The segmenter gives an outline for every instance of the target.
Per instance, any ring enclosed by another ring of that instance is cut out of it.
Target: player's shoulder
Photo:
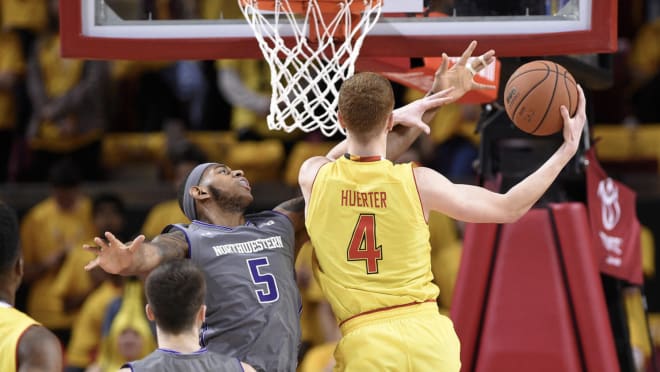
[[[299,173],[301,177],[310,175],[314,174],[324,165],[328,163],[332,162],[332,160],[325,156],[315,156],[311,157],[304,161],[300,168]]]
[[[39,324],[34,324],[26,329],[19,341],[18,348],[18,354],[19,360],[23,360],[25,358],[31,358],[36,355],[40,356],[39,360],[43,361],[47,365],[58,365],[58,358],[61,358],[62,352],[62,347],[57,337],[49,330],[45,327]]]
[[[245,216],[246,220],[259,227],[265,222],[276,220],[289,222],[289,218],[281,212],[276,210],[265,210],[258,212],[252,213]]]

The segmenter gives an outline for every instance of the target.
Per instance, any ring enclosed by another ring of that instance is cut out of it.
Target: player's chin
[[[247,206],[253,202],[254,198],[251,192],[247,190],[244,196],[243,194],[241,198],[243,201],[242,205],[243,204]]]

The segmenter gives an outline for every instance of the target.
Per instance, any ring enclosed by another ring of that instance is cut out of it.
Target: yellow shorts
[[[341,328],[343,335],[335,351],[336,365],[334,371],[360,372],[369,371],[411,371],[458,372],[460,368],[460,343],[449,318],[440,314],[436,303],[422,303],[378,312],[353,318],[343,324]]]

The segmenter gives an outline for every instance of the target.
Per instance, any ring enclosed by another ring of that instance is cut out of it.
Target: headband
[[[198,186],[204,172],[209,166],[219,164],[217,163],[204,163],[196,166],[190,173],[186,179],[185,184],[185,188],[183,193],[182,204],[184,214],[192,221],[197,219],[197,215],[195,205],[195,201],[193,197],[189,193],[190,188],[194,186]]]

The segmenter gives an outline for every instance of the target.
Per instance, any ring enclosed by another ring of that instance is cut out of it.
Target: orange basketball
[[[577,85],[573,77],[565,68],[558,64],[547,60],[538,60],[521,65],[510,77],[505,87],[504,94],[504,102],[506,111],[509,117],[518,128],[530,134],[541,136],[549,135],[559,132],[563,127],[563,121],[560,111],[560,105],[565,105],[572,117],[577,110],[578,94]]]

